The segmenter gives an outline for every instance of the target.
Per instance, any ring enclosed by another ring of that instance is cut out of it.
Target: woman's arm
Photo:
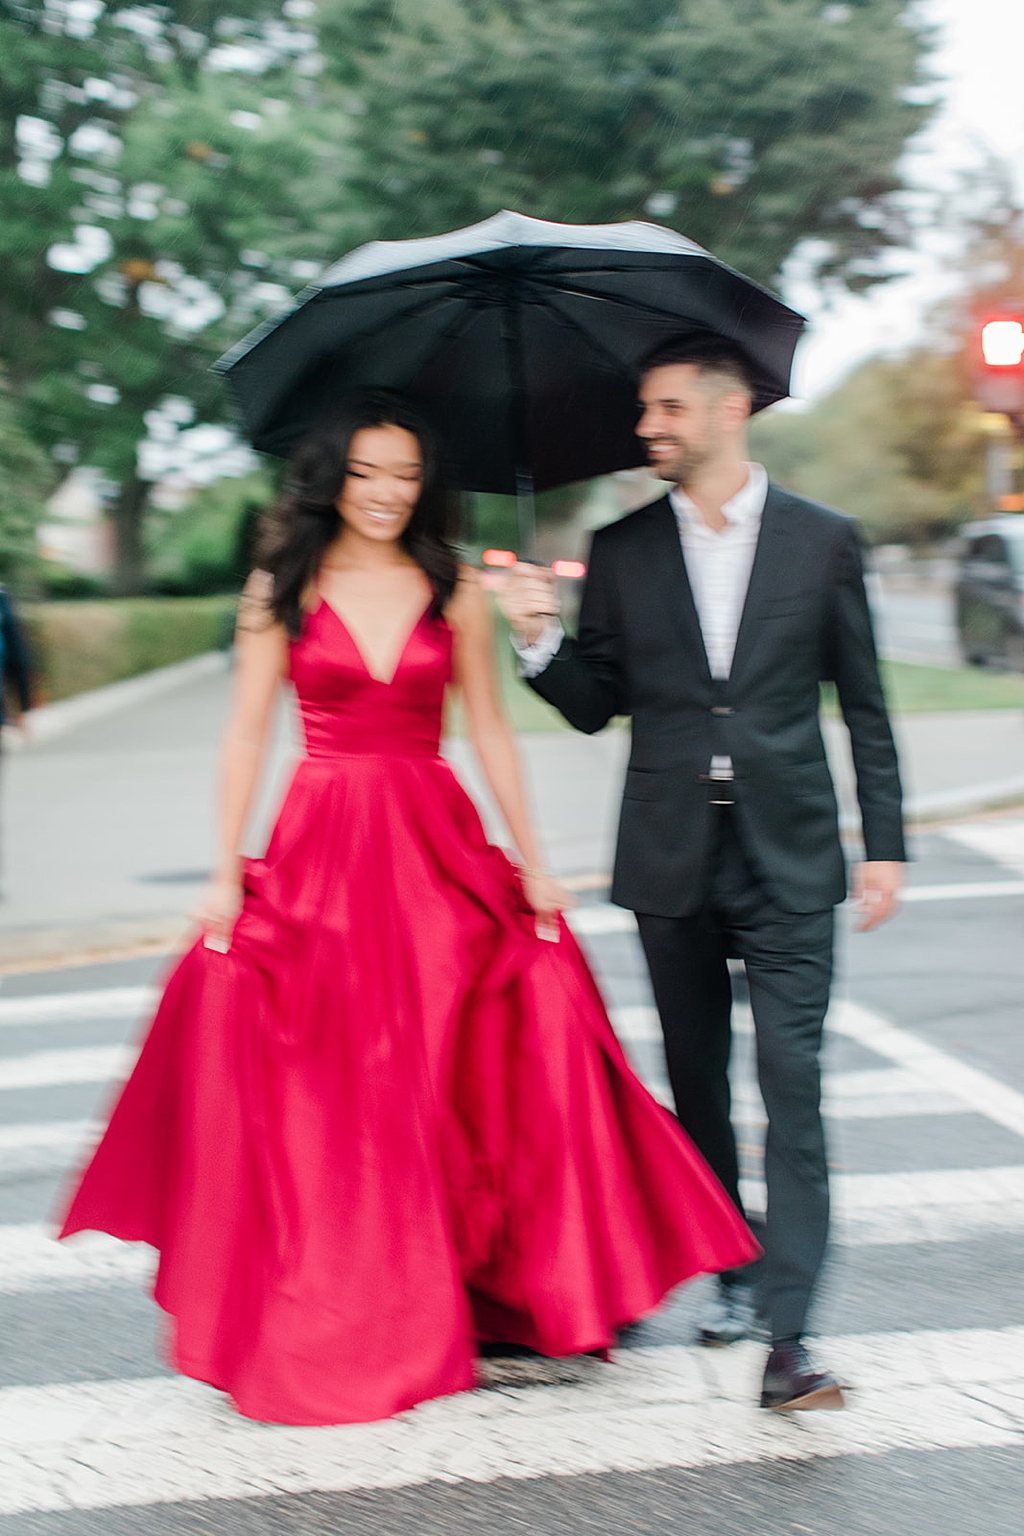
[[[523,883],[526,896],[538,916],[537,931],[540,937],[558,939],[557,913],[572,904],[569,896],[544,869],[533,820],[527,808],[519,760],[514,738],[499,698],[494,669],[492,617],[476,572],[467,566],[460,573],[460,582],[447,614],[456,638],[454,657],[455,682],[461,690],[468,733],[495,800],[523,862]]]
[[[216,863],[207,891],[194,915],[214,947],[226,949],[242,903],[242,873],[241,848],[265,750],[276,692],[287,669],[288,643],[284,627],[274,621],[269,608],[269,578],[264,572],[253,572],[243,593],[236,630],[233,693],[221,745],[219,776],[219,831]]]

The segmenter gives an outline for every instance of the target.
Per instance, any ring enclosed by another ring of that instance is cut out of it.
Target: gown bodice
[[[291,648],[290,675],[297,692],[308,757],[321,759],[362,754],[435,757],[439,751],[445,689],[452,672],[452,633],[446,622],[423,611],[405,641],[390,682],[372,676],[352,635],[336,611],[323,599],[306,617],[302,632]]]

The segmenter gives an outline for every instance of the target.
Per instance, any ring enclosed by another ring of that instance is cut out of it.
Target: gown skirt
[[[136,1066],[67,1207],[60,1236],[94,1228],[159,1250],[155,1298],[169,1316],[168,1355],[177,1370],[227,1391],[243,1415],[270,1423],[321,1424],[375,1420],[474,1384],[479,1342],[509,1341],[555,1357],[609,1348],[619,1327],[648,1313],[682,1280],[749,1262],[759,1250],[739,1214],[673,1117],[652,1099],[627,1064],[583,955],[563,922],[558,943],[539,940],[513,864],[487,840],[476,810],[438,750],[444,687],[450,674],[451,634],[443,619],[420,618],[390,683],[371,676],[337,613],[321,602],[292,648],[291,673],[304,719],[307,753],[297,766],[264,858],[247,861],[244,906],[226,954],[195,944],[174,967]]]

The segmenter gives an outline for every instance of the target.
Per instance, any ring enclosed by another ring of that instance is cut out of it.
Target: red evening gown
[[[391,683],[372,678],[338,614],[322,601],[291,650],[291,671],[307,741],[264,858],[247,862],[244,905],[227,955],[195,945],[173,970],[139,1060],[72,1200],[61,1235],[94,1228],[159,1249],[155,1297],[171,1318],[170,1356],[177,1370],[226,1390],[245,1416],[303,1425],[373,1420],[474,1385],[476,1341],[512,1341],[555,1356],[601,1349],[687,1277],[745,1263],[757,1247],[723,1190],[669,1113],[651,1098],[627,1065],[583,956],[563,923],[559,944],[538,940],[513,865],[487,841],[476,811],[437,748],[453,638],[446,624],[425,614],[412,630]]]

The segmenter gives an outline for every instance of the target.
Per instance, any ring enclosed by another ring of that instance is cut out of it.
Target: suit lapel
[[[778,591],[781,578],[791,553],[788,548],[789,529],[785,496],[773,486],[769,486],[745,600],[741,616],[730,674],[730,681],[736,680],[750,656],[757,637],[757,617],[763,599]]]
[[[695,658],[705,677],[711,679],[703,637],[683,554],[677,521],[668,496],[650,507],[651,529],[645,544],[645,552],[648,558],[647,586],[649,591],[658,600],[686,646],[687,652]]]

